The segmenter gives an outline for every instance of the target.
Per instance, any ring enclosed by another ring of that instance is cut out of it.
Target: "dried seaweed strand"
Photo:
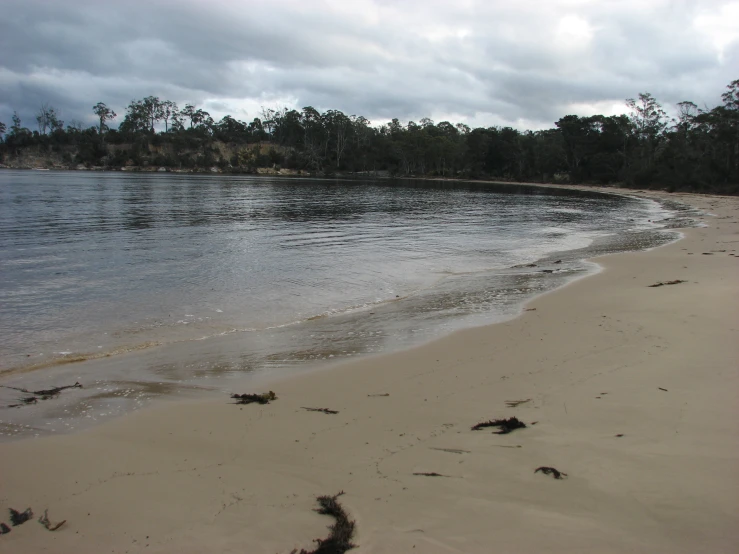
[[[308,551],[302,548],[299,552],[294,549],[291,554],[342,554],[356,547],[351,541],[355,532],[355,522],[350,520],[346,512],[337,500],[337,498],[345,493],[342,491],[333,496],[321,496],[316,499],[321,507],[315,510],[322,515],[329,515],[335,519],[335,523],[329,527],[330,532],[327,538],[314,540],[318,546],[314,550]]]

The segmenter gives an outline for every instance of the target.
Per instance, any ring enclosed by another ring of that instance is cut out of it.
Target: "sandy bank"
[[[314,512],[315,496],[346,491],[341,501],[357,523],[357,552],[733,552],[739,542],[739,408],[737,404],[739,344],[739,199],[682,195],[675,197],[717,214],[704,218],[709,227],[686,230],[684,240],[649,252],[620,254],[599,259],[603,272],[536,299],[522,317],[502,324],[460,332],[415,350],[349,363],[274,384],[279,399],[268,405],[237,406],[226,402],[179,403],[150,409],[76,435],[0,444],[0,522],[8,508],[48,510],[52,520],[67,519],[67,525],[52,534],[33,520],[0,537],[0,552],[98,553],[103,552],[289,552],[294,548],[312,548],[331,520]],[[532,425],[504,436],[469,429],[477,421],[514,415]],[[538,466],[553,466],[569,475],[564,481],[533,472]],[[686,282],[652,289],[649,284],[676,279]],[[304,411],[302,407],[332,408],[337,414]],[[506,401],[531,399],[512,409]],[[439,478],[414,475],[422,472],[442,474]]]

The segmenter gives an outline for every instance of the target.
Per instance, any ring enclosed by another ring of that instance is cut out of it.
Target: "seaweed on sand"
[[[680,284],[685,282],[687,281],[683,280],[677,279],[678,280],[674,280],[663,282],[658,282],[654,284],[648,286],[648,287],[653,288],[669,285],[673,285]]]
[[[317,412],[321,412],[327,414],[338,414],[339,412],[335,410],[327,409],[329,408],[320,408],[302,407],[302,409],[309,411]]]
[[[552,467],[541,466],[535,470],[535,473],[542,471],[541,472],[547,475],[552,475],[556,479],[562,479],[567,477],[567,474],[556,469]]]
[[[489,427],[497,427],[500,429],[494,434],[507,434],[516,429],[522,428],[526,428],[526,424],[519,420],[515,416],[507,419],[497,419],[479,423],[471,428],[473,430],[480,430]]]
[[[295,549],[290,554],[343,554],[357,546],[351,542],[355,531],[355,522],[350,520],[347,513],[337,500],[337,498],[345,493],[342,491],[333,496],[321,496],[317,498],[320,508],[315,509],[319,514],[328,515],[335,519],[335,523],[329,527],[330,532],[327,538],[314,540],[318,545],[314,550],[308,551],[302,548],[299,552]]]
[[[19,403],[15,404],[8,405],[8,408],[12,408],[21,407],[25,405],[34,404],[38,403],[38,399],[34,396],[29,396],[31,397],[24,397],[19,399]]]
[[[33,517],[33,512],[31,508],[27,508],[24,512],[19,512],[11,508],[9,509],[10,515],[11,526],[17,526],[22,524],[29,520]]]
[[[512,408],[527,403],[531,401],[531,399],[526,399],[522,400],[508,401],[505,402],[507,406]]]
[[[18,407],[33,403],[35,404],[39,399],[46,400],[57,397],[63,390],[74,388],[84,388],[79,382],[74,383],[76,384],[31,391],[25,388],[0,385],[0,387],[18,391],[30,396],[20,398],[20,404],[15,404],[8,407]]]
[[[32,391],[32,394],[42,398],[42,400],[46,400],[57,396],[64,390],[74,388],[83,388],[79,382],[75,382],[75,384],[66,386],[56,387],[49,389],[34,391]]]
[[[49,520],[48,515],[48,510],[45,510],[43,515],[38,520],[47,530],[51,531],[55,531],[65,524],[67,520],[64,520],[58,523],[54,524]]]
[[[249,404],[253,403],[264,404],[269,404],[269,402],[277,399],[276,394],[272,391],[268,391],[270,392],[259,394],[232,394],[231,397],[233,399],[237,399],[236,404]]]

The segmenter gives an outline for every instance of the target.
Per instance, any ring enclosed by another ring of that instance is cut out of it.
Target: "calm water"
[[[594,253],[651,246],[670,239],[657,222],[671,214],[652,202],[630,198],[508,186],[488,188],[432,183],[401,183],[159,174],[0,171],[0,371],[7,373],[4,382],[27,387],[72,379],[91,384],[84,394],[74,391],[57,404],[0,412],[8,432],[17,432],[17,418],[59,416],[71,428],[70,418],[120,412],[155,395],[197,388],[228,389],[228,380],[320,360],[335,359],[405,347],[463,327],[497,321],[517,314],[522,301],[593,268],[580,260]],[[71,358],[89,360],[83,363],[59,364]],[[537,261],[537,267],[516,267]]]

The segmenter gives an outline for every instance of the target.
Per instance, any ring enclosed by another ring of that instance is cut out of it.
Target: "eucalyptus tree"
[[[739,79],[733,81],[726,87],[728,90],[722,94],[722,99],[724,103],[724,107],[729,110],[739,112]]]
[[[209,113],[190,104],[186,104],[184,108],[179,112],[178,116],[189,119],[189,129],[212,129],[214,123]]]
[[[280,114],[276,109],[261,107],[261,120],[262,126],[264,130],[267,134],[271,136],[274,130],[277,123],[276,119]]]
[[[33,139],[33,134],[29,129],[22,126],[21,118],[15,110],[12,117],[12,124],[10,128],[10,132],[5,136],[5,143],[14,147],[22,147],[30,144]]]
[[[211,134],[213,131],[215,123],[213,119],[209,113],[201,109],[197,109],[194,115],[195,128],[202,133]]]
[[[273,140],[282,146],[298,149],[302,148],[305,131],[303,125],[303,121],[302,114],[296,110],[290,110],[284,108],[280,110],[272,110],[272,120],[262,122],[269,139]],[[267,124],[272,126],[271,130],[266,129]]]
[[[682,101],[677,104],[678,118],[673,120],[674,129],[680,132],[684,136],[688,135],[691,132],[695,125],[695,117],[700,112],[696,104],[690,101]]]
[[[354,154],[353,158],[355,169],[359,169],[366,172],[369,168],[369,164],[372,152],[370,152],[376,132],[371,126],[371,122],[362,116],[351,116],[351,122],[353,129],[351,135]]]
[[[146,133],[149,129],[149,120],[144,106],[142,100],[133,100],[127,107],[124,119],[119,128],[123,133]]]
[[[37,112],[36,119],[40,135],[46,135],[48,131],[53,132],[63,128],[63,122],[59,118],[55,108],[51,106],[47,103],[43,103]]]
[[[578,182],[583,178],[581,166],[586,156],[590,153],[594,146],[594,141],[591,140],[592,128],[592,122],[590,118],[583,118],[576,115],[568,115],[559,119],[555,124],[559,130],[563,140],[565,158],[567,165],[571,181]]]
[[[253,121],[248,124],[247,129],[249,135],[253,142],[259,142],[267,139],[268,137],[263,125],[262,121],[258,118],[254,118]]]
[[[15,110],[12,117],[11,134],[18,134],[23,130],[22,123],[20,117]]]
[[[710,110],[702,110],[693,118],[696,125],[691,134],[694,146],[697,151],[702,168],[700,186],[720,186],[733,185],[733,192],[739,192],[739,80],[735,80],[727,86],[727,90],[722,96],[723,104],[715,107]]]
[[[432,144],[434,151],[433,160],[436,174],[444,176],[453,176],[459,167],[463,165],[463,158],[466,146],[463,134],[464,127],[456,126],[447,121],[442,121],[434,127],[427,130],[433,137]]]
[[[668,123],[666,113],[656,99],[650,93],[640,93],[637,100],[627,98],[626,103],[631,111],[630,120],[632,124],[635,141],[635,147],[629,161],[633,164],[627,177],[637,183],[651,181],[654,177],[654,168],[658,149],[664,141],[664,132]]]
[[[477,128],[472,130],[464,136],[466,155],[464,171],[466,176],[477,177],[487,172],[487,159],[491,141],[490,133],[485,128]]]
[[[165,124],[165,132],[169,132],[169,125],[170,121],[174,122],[177,118],[179,114],[179,110],[177,104],[169,99],[164,101],[160,102],[159,108],[161,116],[161,120],[163,120]]]
[[[309,106],[303,108],[301,116],[301,122],[303,130],[303,152],[308,167],[319,170],[325,165],[328,146],[328,137],[324,125],[324,121],[321,115],[315,108]]]
[[[79,120],[73,119],[66,125],[66,132],[71,134],[80,133],[83,129],[83,123]]]
[[[632,112],[631,119],[635,129],[635,133],[642,138],[648,139],[659,136],[667,126],[666,113],[662,107],[654,97],[649,93],[639,93],[639,100],[631,99],[627,99],[626,104]]]
[[[457,130],[460,135],[466,135],[470,133],[471,132],[471,128],[466,124],[462,123],[457,123],[455,126]]]
[[[45,135],[49,126],[49,106],[46,102],[40,106],[40,107],[36,114],[36,118],[39,134]]]
[[[111,121],[117,117],[117,114],[104,103],[99,101],[92,109],[96,116],[98,117],[99,123],[98,129],[101,136],[103,135],[108,126],[106,122]]]
[[[176,110],[170,115],[171,123],[171,130],[175,132],[179,132],[184,131],[184,122],[183,124],[184,118],[182,112]]]
[[[234,118],[230,115],[226,115],[218,123],[214,125],[214,138],[226,142],[246,142],[248,136],[247,125],[243,122]]]
[[[54,108],[51,108],[49,114],[50,132],[54,133],[63,132],[64,126],[64,121],[59,118],[59,115]]]
[[[151,133],[155,133],[155,127],[156,123],[163,120],[165,115],[164,107],[162,102],[158,97],[152,96],[147,96],[140,102],[140,106],[144,116],[145,116]]]
[[[189,128],[192,128],[194,124],[194,120],[196,112],[196,107],[191,104],[186,104],[184,108],[178,113],[182,117],[188,118],[190,122]]]
[[[338,169],[341,165],[341,159],[349,143],[351,134],[353,130],[352,122],[350,118],[340,111],[334,110],[330,110],[323,114],[322,119],[326,134],[326,139],[327,147],[331,149],[331,153],[335,159],[335,164]]]
[[[729,161],[729,165],[732,166],[732,174],[729,178],[735,182],[739,182],[739,79],[731,82],[727,87],[728,90],[721,96],[724,103],[725,121],[727,128],[727,141],[729,144],[730,159],[734,159]]]

